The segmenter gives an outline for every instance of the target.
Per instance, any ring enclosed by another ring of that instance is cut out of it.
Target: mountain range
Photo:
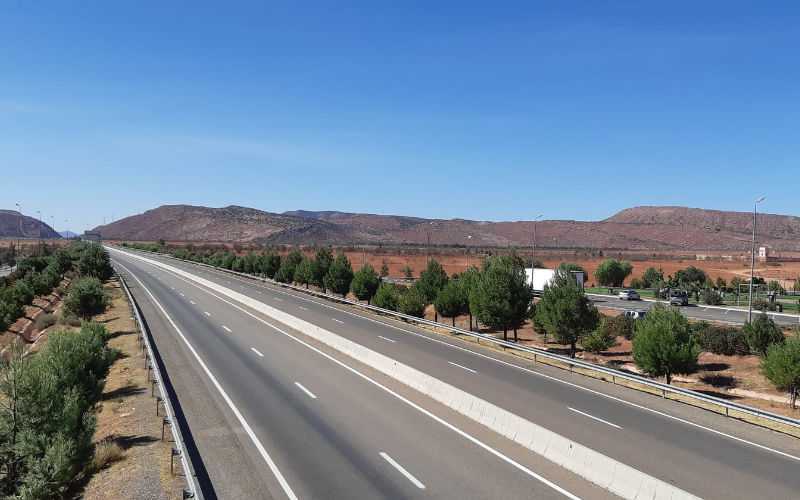
[[[48,239],[56,239],[62,237],[54,229],[47,224],[35,218],[24,215],[17,211],[0,209],[0,238],[22,238],[35,239],[39,238]]]
[[[532,221],[489,222],[460,219],[431,219],[403,216],[303,210],[275,213],[237,206],[218,208],[184,205],[166,205],[92,229],[106,239],[152,241],[160,239],[172,241],[218,241],[275,244],[373,244],[446,245],[498,247],[531,245],[534,226]],[[752,213],[663,206],[658,207],[642,206],[623,210],[606,219],[598,221],[546,220],[535,222],[537,245],[544,248],[582,248],[675,251],[685,250],[748,251],[752,234]],[[758,214],[758,243],[782,251],[800,251],[800,217],[768,214]]]

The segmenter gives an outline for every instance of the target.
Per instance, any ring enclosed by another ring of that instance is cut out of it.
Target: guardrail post
[[[163,401],[161,397],[160,396],[156,396],[155,412],[156,416],[160,416],[159,411],[160,405]]]
[[[161,439],[162,443],[164,441],[165,437],[165,427],[167,426],[171,426],[171,423],[168,417],[164,417],[162,420]]]
[[[151,397],[155,397],[155,387],[157,384],[157,380],[153,379],[152,381],[151,379]]]
[[[182,492],[182,499],[189,499],[194,498],[194,494],[190,491],[186,489],[183,489]]]
[[[171,450],[171,454],[170,469],[171,474],[174,475],[174,459],[176,456],[180,456],[180,451],[177,449],[173,447]]]

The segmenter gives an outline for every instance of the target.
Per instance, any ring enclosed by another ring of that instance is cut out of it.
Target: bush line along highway
[[[686,494],[706,498],[795,497],[799,485],[797,441],[769,431],[736,423],[707,412],[541,366],[517,366],[519,362],[411,327],[364,317],[341,306],[186,263],[112,249],[111,256],[119,271],[130,275],[131,289],[143,311],[173,382],[210,484],[221,497],[238,494],[309,497],[438,496],[451,497],[561,497],[602,498],[610,494],[602,480],[589,481],[423,395],[270,316],[295,318],[399,363],[519,417]],[[247,438],[242,421],[248,422],[255,440]],[[181,343],[172,322],[187,340]]]

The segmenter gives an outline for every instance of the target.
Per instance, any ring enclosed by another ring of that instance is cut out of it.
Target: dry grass
[[[124,451],[116,441],[105,439],[95,445],[95,453],[89,468],[92,473],[99,471],[106,468],[111,464],[120,460],[124,457]]]
[[[57,320],[56,315],[49,313],[45,313],[37,316],[34,323],[35,329],[41,332],[47,328],[56,324]]]

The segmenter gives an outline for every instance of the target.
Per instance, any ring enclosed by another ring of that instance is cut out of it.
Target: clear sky
[[[449,218],[519,220],[543,213],[546,218],[600,219],[628,206],[665,204],[748,211],[755,196],[767,194],[764,211],[799,215],[800,158],[800,1],[638,1],[464,2],[297,2],[192,2],[3,2],[0,25],[0,209],[20,203],[27,214],[40,210],[47,222],[78,231],[163,204],[242,205],[273,211],[297,209],[358,211]]]

